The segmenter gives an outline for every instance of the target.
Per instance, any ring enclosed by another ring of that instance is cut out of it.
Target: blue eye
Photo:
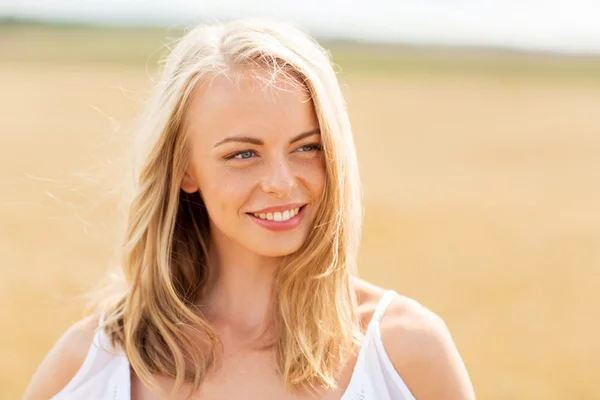
[[[239,152],[235,154],[230,158],[241,159],[248,159],[252,157],[255,153],[251,150],[248,150],[246,151]]]
[[[298,150],[300,152],[305,152],[316,151],[321,150],[321,146],[322,145],[314,143],[316,144],[309,144],[299,147]]]

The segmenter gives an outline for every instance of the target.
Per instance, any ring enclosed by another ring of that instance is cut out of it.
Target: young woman
[[[189,32],[171,52],[139,133],[135,193],[130,206],[123,265],[126,289],[95,314],[71,326],[46,357],[26,390],[25,399],[307,399],[474,399],[468,374],[443,320],[414,301],[357,278],[356,258],[361,222],[360,184],[353,139],[342,95],[327,53],[303,32],[286,24],[242,19],[230,23],[199,27]]]

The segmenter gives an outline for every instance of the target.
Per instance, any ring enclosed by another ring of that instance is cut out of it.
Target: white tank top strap
[[[112,345],[109,338],[103,330],[102,327],[105,321],[105,316],[104,312],[101,312],[98,327],[95,335],[96,337],[96,343],[100,346],[100,350],[110,354],[119,353],[117,350],[113,349]]]
[[[370,322],[369,325],[379,325],[380,322],[384,314],[388,307],[391,303],[399,294],[393,290],[388,290],[382,297],[377,305]]]
[[[384,314],[392,300],[399,294],[392,290],[388,290],[379,301],[367,327],[362,344],[359,351],[355,367],[355,371],[361,370],[365,364],[365,359],[372,346],[376,346],[376,342],[381,342],[379,324]]]

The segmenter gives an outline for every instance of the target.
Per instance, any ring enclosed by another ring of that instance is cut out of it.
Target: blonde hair
[[[290,24],[256,19],[244,19],[225,23],[198,26],[183,37],[167,58],[162,75],[147,106],[136,144],[135,188],[130,206],[125,237],[122,271],[126,282],[126,288],[105,307],[105,322],[102,327],[110,337],[114,345],[123,348],[137,376],[154,391],[161,392],[152,375],[161,374],[175,379],[175,391],[185,382],[192,382],[192,391],[197,390],[207,370],[218,357],[221,344],[218,336],[194,304],[195,297],[207,280],[208,216],[199,193],[187,194],[179,188],[189,159],[186,143],[185,116],[192,92],[198,84],[220,74],[227,74],[238,67],[258,68],[271,74],[292,76],[306,88],[313,102],[321,130],[326,180],[323,198],[308,238],[298,251],[284,258],[276,277],[274,318],[277,328],[273,346],[278,368],[287,387],[294,392],[301,387],[311,389],[316,385],[330,389],[336,388],[337,368],[347,360],[353,345],[360,342],[361,335],[351,277],[357,274],[356,257],[362,220],[359,177],[354,144],[345,104],[329,54],[303,31]],[[198,340],[206,346],[209,351],[198,351]]]

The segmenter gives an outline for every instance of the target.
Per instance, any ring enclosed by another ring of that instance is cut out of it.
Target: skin
[[[239,83],[224,76],[219,76],[197,89],[188,111],[190,160],[181,188],[190,193],[200,190],[209,214],[212,243],[210,251],[211,265],[217,272],[214,280],[207,285],[211,289],[200,302],[212,323],[223,325],[223,329],[254,336],[269,327],[269,306],[274,275],[281,256],[298,251],[308,234],[325,184],[324,164],[321,156],[319,126],[312,104],[305,93],[292,87],[284,81],[277,84],[280,89],[264,87],[251,78],[244,78]],[[296,229],[283,232],[272,232],[258,225],[248,213],[269,207],[288,204],[305,204],[302,222]],[[235,141],[221,142],[240,137],[249,137],[265,143],[261,145]],[[292,143],[301,134],[317,132]]]
[[[237,84],[220,75],[209,84],[198,87],[188,110],[191,160],[180,188],[190,193],[199,190],[206,204],[213,238],[209,256],[210,267],[217,269],[209,290],[199,302],[205,307],[207,317],[223,340],[225,353],[218,370],[210,371],[195,398],[210,399],[234,399],[243,398],[288,399],[311,398],[307,393],[289,393],[274,370],[273,355],[268,351],[258,351],[255,344],[269,328],[270,296],[275,271],[281,256],[295,252],[306,239],[325,184],[325,174],[318,132],[291,143],[300,134],[313,131],[319,127],[313,106],[304,92],[281,81],[279,86],[288,90],[264,89],[251,79],[243,79]],[[474,393],[465,367],[448,330],[441,318],[411,299],[401,296],[392,302],[380,323],[382,341],[392,364],[417,399],[474,399]],[[99,317],[91,316],[72,326],[50,351],[34,376],[25,394],[24,399],[49,398],[64,387],[80,367],[88,351]],[[271,232],[256,224],[247,213],[270,206],[299,202],[307,204],[301,224],[291,231]],[[358,313],[362,324],[365,328],[385,290],[355,277],[352,283],[358,298]],[[340,399],[350,380],[359,348],[347,362],[341,365],[337,391],[320,391],[321,399]],[[132,373],[132,399],[156,399],[155,395]],[[219,145],[225,138],[246,136],[261,140],[262,145],[230,141]],[[156,376],[160,385],[168,394],[174,382],[169,378]]]

